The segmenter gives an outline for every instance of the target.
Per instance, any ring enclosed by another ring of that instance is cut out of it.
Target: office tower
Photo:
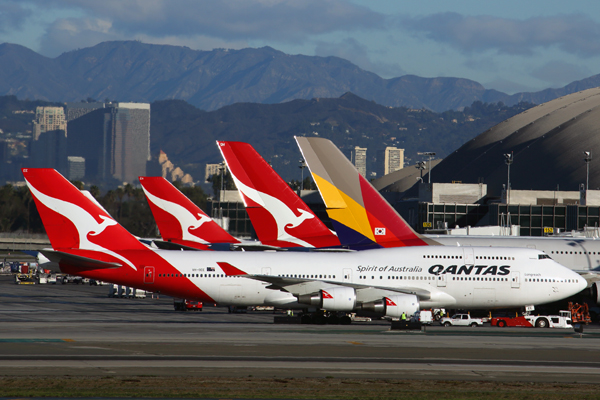
[[[30,166],[37,168],[54,168],[62,174],[66,174],[67,170],[67,138],[64,130],[55,130],[53,131],[41,132],[36,140],[32,140],[30,150]]]
[[[82,180],[85,176],[85,158],[76,156],[68,156],[68,173],[67,175],[69,180]]]
[[[64,131],[66,136],[67,124],[63,107],[37,107],[36,110],[35,120],[33,122],[33,141],[37,140],[42,133],[50,131],[56,131],[60,130]]]
[[[67,115],[75,117],[68,122],[69,130],[69,155],[84,157],[86,161],[86,177],[94,180],[105,181],[115,179],[120,182],[136,183],[139,176],[145,176],[147,163],[150,159],[150,103],[107,103],[100,107],[100,103],[67,103]]]
[[[399,149],[395,147],[386,147],[385,151],[384,166],[384,175],[394,172],[403,168],[404,162],[404,149]]]
[[[206,164],[205,171],[205,182],[208,182],[208,179],[214,175],[219,173],[221,168],[223,164],[221,163],[217,163],[219,164]]]
[[[366,163],[367,159],[366,156],[367,148],[362,148],[358,146],[356,146],[354,150],[354,164],[359,173],[364,177],[366,177],[367,168]]]

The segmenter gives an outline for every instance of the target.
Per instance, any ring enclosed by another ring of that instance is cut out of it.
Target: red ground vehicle
[[[563,310],[557,315],[525,315],[512,318],[508,317],[498,317],[492,318],[491,325],[501,327],[528,327],[549,328],[573,328],[570,311]]]
[[[491,323],[492,326],[505,327],[534,327],[525,317],[521,316],[519,317],[512,317],[514,318],[506,317],[496,317],[492,318]]]
[[[203,303],[202,302],[184,299],[174,299],[174,309],[177,311],[202,311],[203,307]]]

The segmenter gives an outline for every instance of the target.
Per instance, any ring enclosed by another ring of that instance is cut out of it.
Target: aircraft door
[[[346,282],[351,282],[352,278],[352,270],[350,269],[343,269],[343,281]]]
[[[511,288],[520,288],[520,273],[517,271],[512,271],[511,274]]]
[[[463,252],[464,256],[463,261],[464,261],[464,265],[473,265],[474,263],[474,251],[472,247],[467,247],[469,248],[463,248]]]
[[[436,276],[437,284],[438,287],[446,287],[447,277],[447,275],[445,274],[441,274]]]
[[[144,283],[147,284],[154,284],[155,267],[151,266],[145,266],[144,269]]]

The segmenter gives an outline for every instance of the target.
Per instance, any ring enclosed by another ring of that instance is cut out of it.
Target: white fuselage
[[[155,251],[195,285],[218,303],[230,305],[276,305],[300,308],[291,292],[303,294],[338,286],[355,287],[358,302],[368,302],[391,294],[414,293],[419,296],[421,308],[502,308],[541,304],[563,299],[579,292],[586,287],[586,282],[580,275],[562,266],[539,251],[529,249],[437,246],[366,250],[358,252],[336,253],[304,252],[201,252]],[[227,276],[218,263],[227,263],[250,275],[290,278],[284,291],[270,283],[241,276]],[[157,269],[153,283],[146,286],[150,290],[158,290],[172,279]]]
[[[555,261],[568,268],[578,271],[589,271],[594,269],[600,267],[600,239],[588,238],[566,237],[524,237],[502,236],[479,236],[471,235],[467,236],[449,235],[424,235],[427,237],[434,240],[443,245],[448,246],[499,246],[504,247],[527,248],[540,250],[551,256]]]

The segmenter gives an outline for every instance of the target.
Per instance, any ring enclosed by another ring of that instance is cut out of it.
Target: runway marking
[[[17,339],[19,338],[12,339],[8,338],[6,339],[0,339],[0,343],[25,343],[46,342],[62,342],[69,341],[74,342],[74,340],[70,339]]]

